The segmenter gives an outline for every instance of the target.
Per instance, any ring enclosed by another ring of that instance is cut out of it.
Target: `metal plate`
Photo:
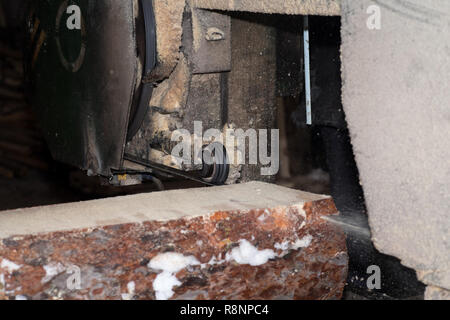
[[[40,0],[35,2],[30,19],[29,35],[31,42],[29,53],[30,86],[32,100],[54,159],[88,170],[93,174],[109,175],[112,169],[117,169],[121,167],[133,93],[137,82],[138,62],[135,29],[135,11],[138,7],[134,1],[112,0],[80,0],[74,1],[62,0],[48,1]],[[76,8],[71,11],[69,7],[75,5],[81,10],[81,22],[80,29],[68,29],[76,15]]]
[[[185,14],[183,40],[183,45],[191,60],[193,74],[225,72],[231,71],[231,16],[206,10],[194,9],[190,13]]]

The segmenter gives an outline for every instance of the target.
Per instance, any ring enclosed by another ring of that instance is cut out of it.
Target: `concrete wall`
[[[360,1],[342,0],[342,22],[343,102],[366,197],[374,243],[381,252],[399,257],[405,265],[416,269],[420,280],[429,285],[450,289],[450,242],[448,237],[450,228],[450,170],[449,166],[450,150],[450,2],[446,0],[364,0]],[[370,30],[366,24],[371,15],[366,12],[371,5],[380,10],[380,29]]]
[[[193,6],[200,8],[225,10],[230,11],[242,11],[264,13],[296,14],[313,15],[322,15],[331,16],[340,14],[340,4],[341,0],[283,0],[281,1],[267,0],[191,0]]]

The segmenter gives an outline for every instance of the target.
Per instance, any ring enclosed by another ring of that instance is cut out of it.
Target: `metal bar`
[[[307,125],[312,125],[312,112],[311,93],[311,89],[310,66],[310,59],[309,26],[308,16],[304,16],[303,34],[304,36],[304,51],[305,73],[305,86],[306,108],[306,121]]]
[[[156,171],[160,171],[164,173],[180,177],[200,183],[207,186],[214,186],[214,184],[205,181],[198,177],[192,175],[180,170],[164,166],[145,159],[140,159],[134,156],[127,154],[125,154],[124,159],[133,162],[150,168]]]

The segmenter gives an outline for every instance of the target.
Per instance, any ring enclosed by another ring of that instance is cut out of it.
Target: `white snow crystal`
[[[200,265],[199,261],[193,256],[187,256],[177,253],[170,252],[168,253],[160,254],[151,260],[148,265],[149,268],[162,271],[156,278],[153,283],[153,289],[156,291],[156,300],[168,300],[174,295],[173,287],[181,285],[175,274],[184,269],[190,266]]]
[[[6,269],[9,273],[11,273],[20,269],[21,267],[21,266],[16,264],[13,262],[6,259],[3,259],[0,265],[1,270],[2,269]]]
[[[311,243],[313,238],[311,235],[308,235],[301,239],[297,239],[294,243],[289,243],[291,242],[287,241],[281,243],[277,243],[275,244],[275,248],[283,251],[292,250],[297,250],[300,248],[304,248],[308,247]]]
[[[173,295],[174,293],[173,288],[176,286],[180,286],[181,282],[178,280],[174,274],[166,271],[164,271],[157,276],[153,283],[153,287],[156,293],[156,299],[159,300],[166,300],[170,299]]]
[[[155,270],[162,271],[155,279],[153,283],[153,288],[155,291],[157,300],[169,300],[174,294],[173,288],[182,284],[174,275],[180,271],[191,266],[200,266],[204,268],[208,265],[219,265],[227,262],[234,261],[239,264],[245,265],[258,266],[264,265],[270,260],[279,257],[283,255],[277,255],[272,249],[260,250],[244,239],[239,241],[239,246],[234,248],[226,254],[225,259],[220,255],[219,257],[213,256],[209,262],[205,264],[201,264],[194,256],[185,256],[181,254],[171,252],[158,255],[149,262],[148,267]],[[275,248],[283,251],[292,250],[296,250],[300,248],[307,247],[311,244],[312,236],[308,235],[302,239],[298,239],[293,243],[287,241],[275,244]]]
[[[128,283],[127,286],[128,293],[125,293],[121,295],[123,300],[130,300],[134,297],[135,293],[135,283],[136,282],[132,281]]]
[[[185,256],[178,253],[170,252],[168,253],[160,254],[155,257],[149,262],[148,266],[153,269],[157,270],[166,271],[172,273],[176,273],[189,266],[199,265],[200,264],[196,258],[192,256]]]
[[[277,243],[275,244],[275,248],[281,250],[285,251],[289,249],[290,247],[290,243],[287,241],[286,241],[282,243]]]
[[[277,256],[273,250],[268,249],[260,251],[249,242],[246,240],[240,240],[240,246],[235,248],[229,253],[227,253],[226,257],[226,261],[230,261],[234,260],[239,264],[247,264],[253,266],[258,266],[266,264],[270,259],[273,259]]]
[[[292,248],[295,250],[299,249],[300,248],[304,248],[308,247],[311,243],[313,238],[311,235],[308,235],[301,239],[299,239],[294,243]]]

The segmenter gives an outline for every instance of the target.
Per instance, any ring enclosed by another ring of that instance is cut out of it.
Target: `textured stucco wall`
[[[358,164],[366,197],[374,243],[380,251],[400,258],[404,264],[417,270],[419,279],[429,285],[450,289],[450,243],[449,239],[450,221],[450,78],[450,2],[446,0],[397,0],[356,1],[342,0],[342,18],[343,102],[352,137],[356,159]],[[369,30],[366,23],[369,16],[367,9],[372,5],[378,5],[381,15],[381,30]]]

